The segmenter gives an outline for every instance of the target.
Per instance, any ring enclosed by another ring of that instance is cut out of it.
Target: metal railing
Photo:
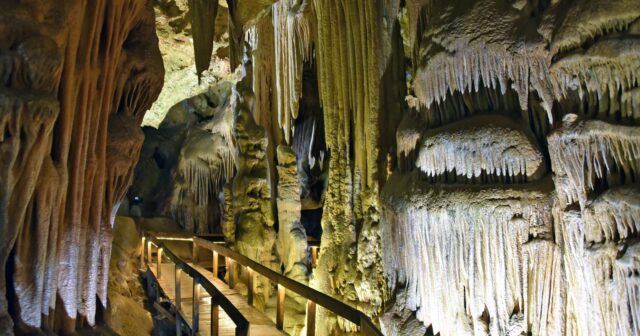
[[[192,278],[193,304],[191,335],[197,335],[199,327],[199,308],[201,290],[204,289],[211,297],[211,335],[218,335],[219,323],[219,307],[221,306],[227,314],[236,325],[236,336],[243,336],[249,335],[249,322],[235,306],[202,274],[171,252],[160,239],[149,233],[145,233],[142,239],[144,249],[141,255],[141,264],[145,265],[144,255],[147,254],[147,267],[150,268],[150,264],[152,260],[152,249],[154,245],[157,252],[156,274],[157,278],[163,277],[161,269],[163,254],[175,265],[175,301],[174,305],[177,313],[182,316],[182,319],[176,317],[176,335],[182,335],[182,326],[181,320],[185,320],[182,315],[181,300],[181,278],[183,273]],[[193,238],[182,239],[176,237],[173,239],[193,241]]]
[[[174,237],[169,234],[162,234],[162,239],[168,239],[188,241],[192,242],[192,254],[195,260],[200,247],[212,251],[212,273],[217,279],[219,268],[219,257],[223,256],[225,260],[225,266],[228,273],[228,286],[233,289],[236,283],[235,272],[231,271],[236,265],[243,266],[248,275],[247,287],[248,291],[247,299],[249,304],[253,305],[253,278],[257,274],[265,277],[277,285],[276,327],[280,330],[284,329],[285,298],[287,289],[307,299],[307,336],[315,336],[316,318],[316,304],[353,323],[360,328],[360,335],[369,336],[379,336],[383,335],[369,317],[360,311],[328,295],[296,281],[260,264],[220,243],[213,242],[196,236],[181,235]],[[247,335],[249,323],[233,305],[227,300],[217,299],[215,318],[213,310],[214,296],[224,296],[199,272],[178,258],[165,247],[153,233],[144,233],[147,240],[147,259],[151,260],[150,244],[158,245],[158,265],[160,265],[163,249],[177,269],[185,271],[194,279],[194,303],[196,290],[196,278],[212,297],[212,335],[217,335],[217,328],[213,333],[215,320],[217,323],[217,305],[221,306],[233,320],[237,327],[236,335]],[[317,257],[317,246],[312,246],[312,256]],[[197,321],[196,312],[194,308],[194,321]],[[156,272],[160,276],[160,266]],[[176,296],[177,307],[180,302]],[[143,252],[141,259],[145,258]],[[176,287],[180,286],[176,282]]]

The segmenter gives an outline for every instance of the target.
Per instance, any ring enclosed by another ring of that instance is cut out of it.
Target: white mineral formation
[[[586,204],[588,194],[595,189],[598,180],[616,179],[613,174],[621,174],[628,179],[632,179],[640,173],[640,131],[637,127],[613,125],[600,121],[592,120],[588,121],[578,120],[576,115],[567,115],[564,119],[562,127],[553,132],[548,139],[550,156],[556,175],[560,177],[567,176],[568,187],[558,189],[559,197],[568,204],[578,201],[583,208]]]
[[[547,191],[549,182],[537,188],[455,187],[431,187],[419,178],[417,173],[391,177],[384,194],[388,207],[385,212],[384,245],[401,247],[383,249],[390,287],[401,285],[406,293],[406,307],[416,312],[416,318],[433,327],[433,332],[445,335],[485,334],[502,335],[518,330],[525,331],[533,324],[540,334],[547,334],[561,329],[561,252],[552,241],[540,239],[528,240],[532,232],[545,232],[549,235],[552,224],[550,213],[552,199]]]
[[[230,108],[223,108],[218,110],[213,119],[206,124],[192,128],[188,132],[180,153],[180,159],[176,168],[177,178],[176,184],[171,201],[171,211],[178,222],[183,225],[186,231],[197,233],[211,233],[209,224],[214,221],[213,216],[219,216],[218,212],[212,212],[209,205],[218,203],[218,195],[222,190],[225,183],[232,177],[236,162],[235,144],[232,133],[233,127],[233,114]]]
[[[302,95],[302,82],[303,62],[311,59],[311,44],[314,30],[312,16],[313,7],[308,0],[285,0],[274,3],[273,8],[273,21],[274,31],[276,90],[278,117],[278,123],[284,132],[285,141],[290,142],[293,122],[298,116],[299,100]]]
[[[501,116],[480,116],[466,119],[423,134],[416,165],[422,172],[429,176],[438,176],[448,173],[466,177],[467,179],[478,178],[484,175],[515,178],[524,177],[530,181],[536,180],[545,173],[544,158],[533,137],[527,134],[522,127],[509,119]]]

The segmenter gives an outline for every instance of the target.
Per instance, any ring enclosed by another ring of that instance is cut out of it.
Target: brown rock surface
[[[2,80],[0,119],[2,123],[2,176],[0,180],[0,285],[0,334],[13,334],[12,318],[18,331],[41,327],[62,333],[71,332],[85,323],[94,325],[97,314],[105,308],[113,212],[128,187],[142,140],[139,125],[146,110],[157,96],[162,85],[163,68],[157,46],[151,2],[139,0],[96,1],[73,1],[60,2],[40,1],[19,2],[0,1],[0,47]]]

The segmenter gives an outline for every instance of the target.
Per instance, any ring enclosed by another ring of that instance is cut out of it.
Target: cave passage
[[[0,335],[123,335],[218,334],[331,335],[640,335],[640,4],[633,0],[113,0],[0,1]]]

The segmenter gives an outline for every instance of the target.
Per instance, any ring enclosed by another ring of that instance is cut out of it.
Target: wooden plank
[[[363,313],[352,307],[326,294],[316,290],[276,272],[221,244],[211,242],[195,236],[194,244],[212,251],[216,251],[227,258],[229,263],[238,264],[250,267],[256,272],[274,282],[283,286],[287,289],[292,291],[308,299],[313,301],[336,314],[358,325],[360,324]]]
[[[218,336],[219,334],[220,329],[219,310],[219,306],[214,302],[212,302],[211,309],[211,318],[210,316],[211,322],[211,332],[210,332],[212,336]]]
[[[189,264],[191,266],[210,281],[242,314],[250,323],[249,331],[250,335],[263,335],[267,336],[274,335],[282,336],[284,333],[276,329],[274,323],[263,313],[248,304],[247,299],[235,290],[231,289],[221,280],[213,277],[212,273],[199,265]],[[185,321],[193,321],[193,281],[185,272],[180,272],[178,280],[180,284],[180,292],[176,294],[176,276],[166,276],[157,280],[164,293],[172,302],[176,303],[176,296],[179,300],[180,312]],[[208,336],[212,334],[213,327],[212,318],[212,298],[207,292],[201,289],[200,299],[198,305],[198,335]],[[218,335],[225,336],[231,336],[236,335],[236,325],[226,312],[218,307]],[[162,263],[161,268],[165,274],[174,271],[172,263]],[[149,268],[155,275],[156,265],[152,263]],[[188,325],[192,328],[192,322]]]
[[[272,321],[265,315],[256,308],[248,304],[247,299],[235,290],[231,289],[221,280],[213,277],[213,274],[199,265],[191,264],[190,265],[209,280],[243,315],[250,322],[250,333],[253,335],[285,335],[284,333],[276,329]],[[260,333],[256,331],[260,329]]]

